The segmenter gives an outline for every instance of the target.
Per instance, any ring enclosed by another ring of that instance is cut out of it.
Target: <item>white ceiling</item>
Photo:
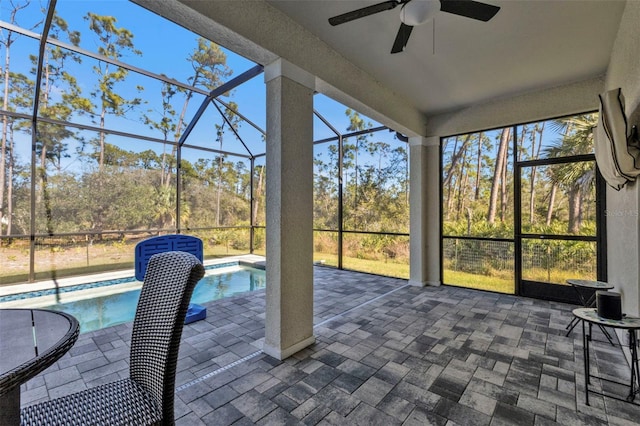
[[[327,18],[379,2],[348,0],[267,0],[270,4],[290,17],[354,64],[406,99],[427,116],[460,109],[494,99],[579,81],[603,75],[606,71],[625,2],[617,0],[490,0],[486,2],[502,8],[488,23],[441,12],[435,16],[435,45],[433,35],[433,22],[414,28],[405,52],[389,54],[400,23],[400,7],[334,27],[328,24]]]

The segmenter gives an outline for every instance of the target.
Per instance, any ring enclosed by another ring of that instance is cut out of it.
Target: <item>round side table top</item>
[[[606,319],[598,316],[596,308],[578,308],[573,310],[573,314],[577,317],[581,319],[594,324],[616,328],[632,330],[635,329],[640,329],[640,318],[636,317],[628,317],[624,316],[621,320]]]
[[[566,282],[574,286],[577,286],[587,288],[606,290],[613,289],[614,286],[606,282],[592,280],[572,279],[568,279]]]

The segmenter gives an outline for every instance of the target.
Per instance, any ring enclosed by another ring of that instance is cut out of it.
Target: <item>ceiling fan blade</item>
[[[401,0],[390,0],[370,6],[355,10],[330,18],[329,23],[334,26],[348,22],[374,14],[388,10],[390,10],[405,2]]]
[[[405,24],[401,23],[400,27],[393,45],[391,52],[392,54],[402,52],[407,44],[409,38],[411,34],[413,27]]]
[[[500,9],[500,7],[471,0],[440,0],[441,4],[441,11],[450,13],[478,20],[486,22],[493,18]]]

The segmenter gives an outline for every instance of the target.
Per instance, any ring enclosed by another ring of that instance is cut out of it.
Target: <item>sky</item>
[[[119,59],[125,63],[187,83],[194,70],[186,59],[196,47],[199,36],[127,0],[58,0],[56,8],[57,14],[66,21],[71,31],[76,30],[81,34],[80,48],[96,53],[99,46],[96,35],[89,29],[88,20],[84,19],[88,12],[116,17],[116,27],[129,29],[134,35],[134,46],[143,54],[126,53]],[[143,99],[144,103],[134,112],[127,113],[125,117],[107,116],[105,127],[132,133],[147,135],[162,139],[162,133],[152,129],[140,118],[142,113],[156,120],[160,120],[161,102],[161,84],[154,79],[131,72],[124,83],[119,83],[115,89],[125,97]],[[263,130],[266,126],[266,96],[263,76],[259,75],[235,89],[230,96],[221,98],[227,102],[232,101],[238,104],[238,110]],[[216,109],[209,105],[186,143],[198,146],[220,148],[219,144],[215,142],[215,124],[221,125],[222,121]],[[37,55],[39,41],[25,36],[20,36],[11,48],[11,70],[36,77],[31,73],[32,65],[29,55]],[[314,99],[314,107],[340,131],[346,132],[350,121],[345,113],[346,107],[318,93]],[[81,64],[69,61],[64,65],[75,78],[86,96],[96,88],[96,77],[92,67],[99,65],[97,60],[83,56]],[[42,32],[42,22],[44,15],[41,8],[47,5],[46,1],[32,0],[29,6],[17,13],[15,23],[21,27],[38,33]],[[246,123],[241,123],[238,132],[253,155],[264,153],[266,149],[260,132]],[[254,63],[224,48],[231,75],[225,77],[227,81],[253,67]],[[155,147],[153,143],[110,136],[109,142],[137,152]],[[247,154],[246,150],[231,132],[225,132],[222,150]],[[336,136],[319,119],[314,118],[314,140]],[[203,95],[195,94],[189,104],[185,119],[189,123],[204,99]],[[0,0],[0,20],[10,22],[10,1]],[[96,121],[88,116],[75,115],[73,121],[81,124],[96,125]],[[393,133],[380,132],[375,136],[393,143]],[[179,114],[184,104],[182,99],[174,101],[173,108]],[[28,158],[30,149],[30,141],[24,143],[22,155]],[[367,117],[363,117],[373,128],[381,125]],[[86,138],[96,137],[94,132],[83,132]],[[30,107],[19,111],[30,115]],[[68,41],[65,36],[59,36],[62,41]],[[26,0],[14,0],[16,4]],[[3,37],[8,33],[3,29]],[[4,58],[4,48],[0,53]]]

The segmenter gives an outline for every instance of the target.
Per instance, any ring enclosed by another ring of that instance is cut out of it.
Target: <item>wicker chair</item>
[[[183,252],[166,252],[153,256],[149,261],[133,325],[130,355],[130,377],[128,378],[27,407],[21,410],[21,424],[26,425],[170,425],[174,424],[174,400],[176,364],[185,316],[194,287],[204,274],[204,268],[194,255]]]

